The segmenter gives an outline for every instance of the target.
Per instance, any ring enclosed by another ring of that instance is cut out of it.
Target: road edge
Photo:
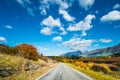
[[[70,64],[66,64],[67,66],[73,70],[74,70],[79,73],[85,77],[90,80],[95,80],[95,79],[84,73],[70,66],[68,65]]]
[[[38,80],[43,77],[54,69],[60,64],[57,64],[56,66],[49,70],[45,73],[41,75],[41,76],[34,80]]]

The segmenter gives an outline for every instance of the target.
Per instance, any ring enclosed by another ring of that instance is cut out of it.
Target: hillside
[[[26,44],[21,44],[14,47],[10,47],[6,45],[0,44],[0,80],[34,80],[41,75],[46,72],[50,69],[55,66],[55,61],[52,60],[42,55],[38,54],[36,48],[34,46]]]
[[[70,57],[73,56],[79,56],[83,53],[82,52],[78,50],[78,51],[69,52],[59,55],[62,56]]]
[[[110,47],[99,49],[94,50],[90,51],[86,51],[82,53],[82,52],[78,50],[78,51],[69,52],[59,55],[62,56],[71,57],[72,56],[76,56],[80,57],[78,56],[89,57],[94,57],[107,56],[112,55],[110,56],[114,55],[112,56],[117,55],[119,55],[120,51],[120,44],[119,44],[117,45],[116,45],[112,47]]]
[[[91,51],[89,51],[83,54],[82,56],[89,57],[103,56],[107,56],[117,54],[115,53],[120,53],[120,44],[116,45],[115,46],[106,48],[93,50]]]

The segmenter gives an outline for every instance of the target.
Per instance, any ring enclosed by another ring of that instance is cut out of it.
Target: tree
[[[32,60],[38,60],[39,58],[38,52],[37,51],[35,47],[31,45],[26,44],[22,44],[20,45],[16,45],[18,46],[14,47],[18,49],[18,53],[19,55],[24,57],[25,58]]]
[[[7,45],[0,44],[0,53],[12,55],[16,55],[18,50],[16,48],[7,46]]]

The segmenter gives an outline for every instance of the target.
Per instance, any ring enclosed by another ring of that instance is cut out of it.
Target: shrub
[[[78,66],[82,68],[87,68],[87,66],[84,62],[80,61],[81,62],[77,61],[73,64],[76,66]]]
[[[119,67],[115,65],[109,65],[110,69],[114,71],[118,71],[118,69]]]
[[[88,62],[87,65],[88,68],[91,69],[95,63],[91,62]]]
[[[108,65],[104,64],[94,64],[91,69],[94,71],[100,72],[104,72],[106,74],[110,72],[110,67],[109,69]]]
[[[20,56],[24,56],[23,57],[28,59],[37,61],[39,58],[39,56],[35,47],[31,45],[23,44],[17,46],[14,48],[18,49],[18,53]]]
[[[7,45],[0,44],[0,53],[5,54],[13,55],[17,54],[17,50],[18,51],[16,48],[7,46]]]

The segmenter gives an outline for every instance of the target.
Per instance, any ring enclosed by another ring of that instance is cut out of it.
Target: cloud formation
[[[47,35],[51,35],[53,33],[52,29],[48,27],[44,27],[40,32],[42,34]]]
[[[86,16],[84,20],[80,21],[79,22],[68,27],[67,30],[72,31],[82,31],[82,36],[86,36],[87,35],[86,31],[91,29],[93,26],[91,24],[92,20],[95,19],[95,15],[90,15],[90,14]]]
[[[69,40],[62,43],[62,45],[70,49],[75,50],[79,50],[83,51],[87,49],[87,47],[91,45],[93,41],[92,40],[88,40],[77,38],[73,38]]]
[[[53,37],[52,41],[56,41],[61,42],[62,41],[62,37],[60,36],[55,36],[57,37]]]
[[[59,6],[59,8],[64,9],[70,8],[68,7],[70,6],[66,1],[60,0],[40,0],[40,3],[39,8],[40,12],[42,15],[46,15],[47,13],[47,9],[49,9],[51,5],[53,5],[54,4]]]
[[[112,11],[107,14],[101,17],[103,18],[99,19],[103,22],[111,21],[115,21],[120,20],[120,11],[116,10]]]
[[[85,9],[86,10],[87,10],[93,5],[95,0],[79,0],[79,5]]]
[[[1,36],[0,37],[0,42],[6,42],[7,41],[5,37]]]
[[[60,28],[58,29],[62,32],[59,34],[64,35],[67,33],[63,27],[62,26],[59,18],[55,19],[51,16],[47,17],[49,18],[44,19],[41,23],[41,25],[45,26],[41,29],[42,30],[39,32],[43,33],[41,34],[50,35],[54,33],[58,33],[54,31],[53,32],[54,28],[58,28]]]
[[[69,15],[67,11],[62,9],[59,9],[59,14],[62,14],[64,19],[67,21],[73,21],[75,18]]]
[[[109,43],[113,41],[110,39],[100,39],[99,41],[103,43]]]
[[[44,19],[41,23],[43,25],[52,27],[57,26],[61,26],[61,23],[59,18],[55,19],[51,16],[47,17],[49,18]]]

